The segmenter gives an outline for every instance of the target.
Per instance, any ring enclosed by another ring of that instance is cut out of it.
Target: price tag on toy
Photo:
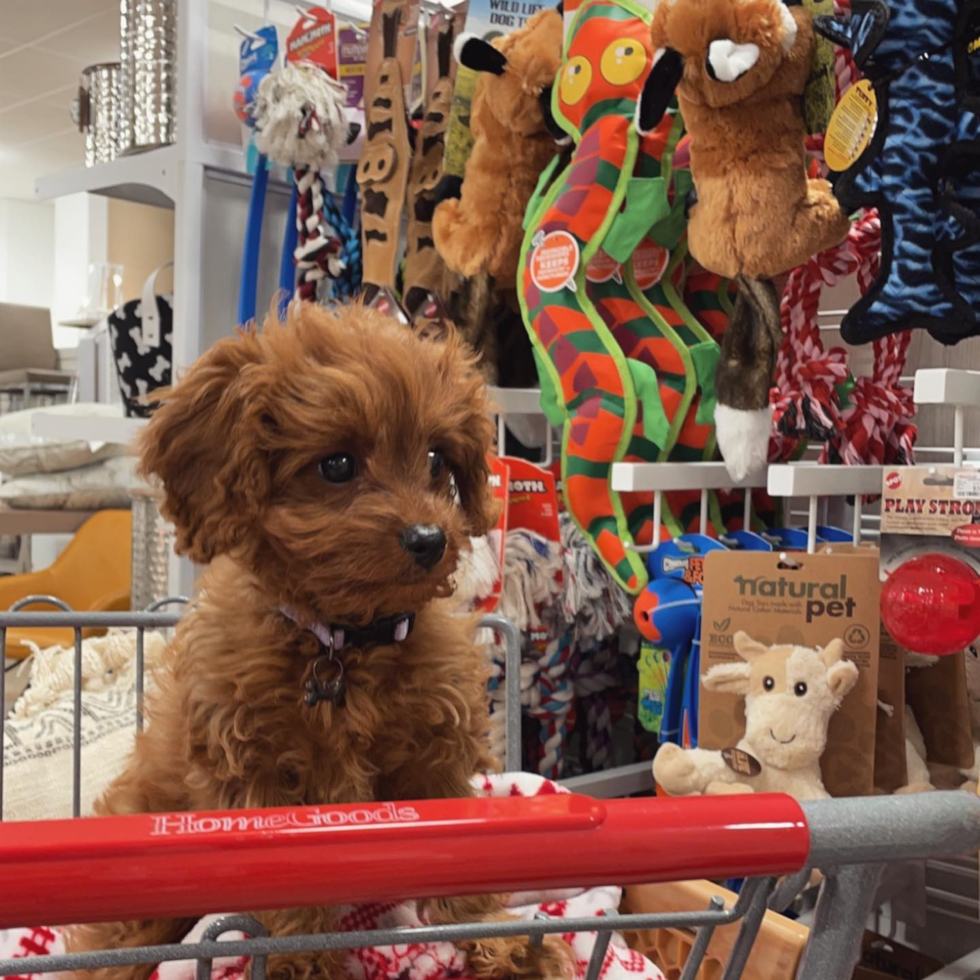
[[[980,499],[980,471],[976,470],[957,471],[954,476],[953,499]]]
[[[832,171],[839,172],[847,170],[860,158],[871,139],[877,123],[877,99],[871,81],[862,78],[848,89],[838,104],[828,126],[824,143],[824,155],[827,165]]]

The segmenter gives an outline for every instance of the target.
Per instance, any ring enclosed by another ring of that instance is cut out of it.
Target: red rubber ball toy
[[[961,651],[980,636],[980,576],[964,561],[939,553],[931,553],[909,560],[891,573],[883,587],[881,595],[881,616],[886,629],[898,644],[913,652],[932,655],[948,655]]]

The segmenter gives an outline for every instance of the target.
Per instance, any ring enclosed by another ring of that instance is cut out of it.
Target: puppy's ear
[[[440,346],[439,373],[445,384],[432,392],[432,397],[439,400],[439,415],[445,425],[444,453],[451,467],[461,507],[466,516],[467,532],[474,537],[485,535],[497,521],[498,508],[489,486],[490,469],[487,456],[492,450],[494,428],[486,396],[484,382],[476,367],[476,357],[457,330],[452,330]]]
[[[162,480],[165,496],[162,512],[176,526],[178,551],[200,565],[210,562],[215,556],[232,550],[243,538],[268,490],[269,473],[254,439],[261,409],[255,398],[246,397],[250,369],[261,361],[260,344],[255,334],[245,333],[219,341],[193,365],[185,377],[163,397],[162,402],[141,437],[139,472],[145,477],[155,476]]]

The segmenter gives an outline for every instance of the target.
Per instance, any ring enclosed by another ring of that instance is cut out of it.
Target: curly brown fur
[[[850,225],[825,180],[807,179],[801,101],[810,69],[815,44],[811,16],[800,6],[787,7],[779,0],[681,0],[657,5],[651,29],[654,49],[676,51],[683,57],[683,73],[677,88],[680,110],[691,137],[691,166],[699,202],[691,209],[687,235],[691,253],[707,269],[730,278],[740,274],[752,279],[769,279],[806,261],[813,255],[842,242]],[[732,81],[718,80],[709,71],[709,46],[720,39],[758,46],[758,57],[753,66]]]
[[[449,267],[467,278],[485,271],[497,279],[502,288],[512,288],[516,280],[524,214],[540,174],[555,154],[555,143],[547,125],[540,103],[541,92],[553,83],[561,60],[562,17],[554,8],[537,12],[522,28],[494,40],[492,45],[508,59],[503,74],[481,73],[471,109],[471,127],[475,140],[467,163],[460,197],[443,201],[435,209],[432,227],[436,248]]]
[[[373,310],[355,306],[332,313],[311,305],[292,306],[288,321],[221,341],[201,358],[155,413],[142,441],[142,471],[163,479],[165,515],[175,523],[179,548],[198,562],[210,562],[198,599],[178,626],[157,688],[146,702],[147,724],[124,771],[96,807],[102,814],[343,803],[470,795],[473,772],[490,767],[484,653],[474,645],[474,618],[456,615],[449,581],[467,535],[484,533],[496,517],[488,488],[486,455],[493,437],[482,382],[464,345],[452,331],[445,344],[427,342]],[[403,644],[343,650],[346,702],[306,707],[302,688],[320,648],[314,636],[281,614],[282,604],[292,605],[302,620],[358,624],[401,611],[417,610],[416,627]],[[560,976],[567,962],[560,946],[530,951],[525,940],[493,940],[471,964],[478,976]],[[66,943],[73,950],[177,941],[189,923],[178,921],[83,926],[70,931]],[[445,555],[430,571],[421,568],[399,545],[402,529],[413,523],[438,524],[448,537]],[[256,915],[273,935],[321,932],[333,922],[331,909],[260,911]],[[278,980],[339,975],[337,953],[272,958],[269,969]],[[350,484],[329,484],[318,474],[318,461],[342,450],[357,457],[358,474]],[[447,920],[472,913],[474,900],[450,899],[440,906]],[[150,970],[125,968],[100,971],[101,980],[134,980]],[[426,456],[432,448],[445,453],[447,471],[433,479]],[[484,917],[500,915],[499,899],[478,900]],[[450,472],[460,495],[457,503],[451,490]]]

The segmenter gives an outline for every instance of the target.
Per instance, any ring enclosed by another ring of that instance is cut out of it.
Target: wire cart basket
[[[273,937],[248,915],[227,915],[210,926],[199,942],[0,960],[0,977],[196,960],[198,980],[210,980],[214,959],[248,955],[254,980],[265,980],[268,956],[412,943],[459,942],[484,938],[589,932],[597,935],[585,980],[599,980],[614,930],[644,952],[654,950],[658,933],[683,938],[683,953],[667,980],[749,976],[763,980],[845,980],[856,963],[881,872],[888,862],[961,854],[980,849],[980,798],[956,791],[800,803],[784,794],[606,800],[571,794],[516,798],[405,801],[374,820],[381,803],[0,823],[0,874],[18,887],[0,889],[0,927],[198,916],[220,909],[264,910],[599,885],[610,882],[628,885],[623,906],[596,917],[472,923]],[[0,616],[0,655],[5,651],[8,631],[59,625],[75,631],[73,815],[80,813],[83,629],[135,628],[137,704],[142,693],[144,632],[173,627],[181,616],[166,599],[140,613],[76,613],[49,597],[30,597]],[[507,764],[519,759],[519,637],[513,625],[496,615],[480,623],[503,633],[506,643]],[[824,874],[810,928],[785,929],[774,914],[789,906],[816,868]],[[780,967],[754,955],[752,947],[776,941],[785,947]],[[737,897],[699,879],[746,878]],[[0,715],[0,820],[2,815],[3,711]],[[656,883],[693,882],[694,889]],[[249,938],[221,940],[232,930]],[[4,696],[4,674],[0,671],[0,705]],[[43,602],[57,611],[34,611]],[[684,907],[663,909],[665,899]]]

